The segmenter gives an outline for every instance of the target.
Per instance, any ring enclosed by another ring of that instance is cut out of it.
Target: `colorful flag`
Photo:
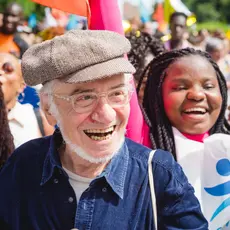
[[[57,9],[73,14],[74,14],[86,17],[89,19],[90,15],[90,9],[89,5],[88,0],[64,0],[66,1],[58,0],[31,0],[42,5]]]

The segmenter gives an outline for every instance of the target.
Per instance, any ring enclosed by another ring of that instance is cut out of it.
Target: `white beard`
[[[54,102],[53,102],[50,108],[50,113],[56,118],[58,127],[59,127],[62,135],[63,139],[70,149],[73,152],[83,159],[90,162],[91,163],[104,163],[110,161],[117,153],[122,146],[124,142],[125,138],[125,131],[124,129],[124,134],[121,134],[121,137],[116,145],[117,147],[115,151],[111,154],[100,158],[94,157],[90,155],[86,152],[81,147],[76,144],[75,144],[69,139],[67,135],[65,135],[65,134],[61,119],[59,112]]]
[[[91,163],[104,163],[109,161],[114,157],[121,147],[123,145],[124,141],[124,137],[120,139],[117,150],[115,151],[111,154],[104,157],[99,158],[91,156],[84,151],[81,147],[71,142],[67,136],[66,137],[60,126],[60,128],[62,135],[63,139],[66,143],[72,152],[76,153],[78,156],[85,160],[90,162]]]

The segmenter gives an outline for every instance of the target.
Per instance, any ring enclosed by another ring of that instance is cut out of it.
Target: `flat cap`
[[[24,54],[22,58],[22,71],[26,84],[31,86],[46,82],[54,79],[61,78],[68,83],[77,83],[95,80],[121,73],[134,73],[135,69],[131,64],[124,56],[131,48],[129,41],[123,36],[117,33],[109,31],[83,30],[72,30],[62,35],[47,41],[31,46]]]

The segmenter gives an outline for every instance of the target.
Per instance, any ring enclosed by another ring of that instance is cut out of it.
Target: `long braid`
[[[144,73],[147,73],[147,78],[148,78],[145,90],[144,98],[143,103],[144,113],[144,118],[151,124],[150,133],[150,137],[153,148],[161,148],[170,151],[176,160],[176,154],[175,143],[171,124],[165,112],[163,100],[162,95],[162,85],[166,76],[166,71],[171,64],[180,58],[191,55],[197,55],[202,57],[208,60],[211,64],[216,72],[217,77],[222,97],[222,105],[220,114],[215,124],[210,131],[210,135],[214,133],[223,133],[230,134],[230,126],[225,118],[225,112],[227,105],[227,88],[225,79],[219,68],[215,62],[211,58],[207,53],[197,50],[190,48],[178,50],[173,50],[169,52],[165,52],[159,55],[155,58],[152,61],[147,67]]]
[[[13,152],[14,149],[13,138],[10,131],[8,121],[5,104],[4,101],[3,93],[1,87],[0,88],[0,128],[0,167],[1,169],[1,167],[7,159],[9,155]]]

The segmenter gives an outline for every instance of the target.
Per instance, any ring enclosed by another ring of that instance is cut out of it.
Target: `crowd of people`
[[[220,220],[218,210],[211,216],[207,210],[208,206],[203,182],[204,152],[207,140],[217,137],[230,143],[230,118],[228,108],[230,104],[230,52],[229,41],[221,31],[210,32],[200,31],[197,36],[189,35],[186,23],[187,17],[184,13],[176,12],[171,15],[169,23],[170,39],[164,43],[158,33],[136,26],[124,34],[118,8],[110,7],[106,3],[106,12],[103,8],[103,0],[91,0],[93,14],[104,14],[91,22],[88,29],[84,20],[81,27],[72,29],[68,20],[45,29],[41,23],[36,29],[42,28],[35,36],[34,29],[28,32],[17,30],[22,27],[23,9],[17,2],[8,4],[3,14],[0,32],[0,182],[0,229],[36,230],[61,229],[214,229],[224,229],[229,226],[230,218],[228,201],[220,206],[225,216]],[[224,195],[229,194],[229,182],[227,178],[222,191]],[[227,177],[230,172],[225,166],[222,174]],[[47,8],[46,15],[51,16],[51,11]],[[210,146],[215,146],[217,142],[213,141]],[[113,7],[116,0],[110,0]],[[153,187],[149,184],[153,178]],[[225,142],[225,149],[230,149]],[[104,22],[109,19],[109,25]],[[229,163],[229,155],[226,158]]]

